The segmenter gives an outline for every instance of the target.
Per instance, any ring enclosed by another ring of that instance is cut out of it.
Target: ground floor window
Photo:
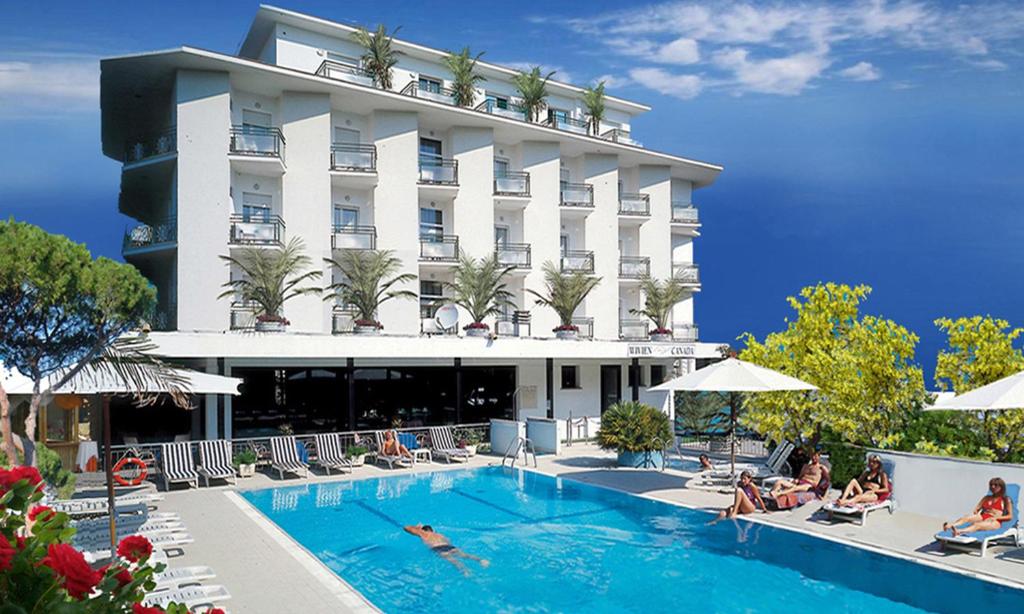
[[[579,373],[579,366],[574,366],[566,365],[561,367],[561,389],[576,389],[580,388]]]

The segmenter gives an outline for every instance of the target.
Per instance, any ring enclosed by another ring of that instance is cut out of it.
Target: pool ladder
[[[528,466],[530,455],[533,457],[533,466],[537,468],[537,461],[535,449],[531,440],[522,436],[518,436],[510,442],[502,459],[502,466],[505,466],[506,461],[509,461],[509,468],[513,467],[521,452],[524,457],[524,464]]]

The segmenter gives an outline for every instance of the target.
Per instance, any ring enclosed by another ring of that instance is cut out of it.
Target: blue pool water
[[[807,612],[869,612],[876,614],[920,612],[1020,612],[1024,607],[1023,592],[756,523],[731,520],[707,527],[708,514],[578,483],[527,472],[492,467],[244,492],[246,499],[385,612]],[[404,524],[429,523],[461,549],[492,561],[488,569],[469,561],[469,578],[400,529]]]

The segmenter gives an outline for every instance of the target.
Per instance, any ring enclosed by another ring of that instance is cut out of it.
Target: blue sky
[[[705,283],[696,305],[703,340],[731,342],[743,330],[762,335],[781,326],[789,311],[783,300],[804,285],[826,280],[870,284],[875,290],[865,310],[900,321],[923,337],[917,356],[929,374],[942,341],[931,321],[940,316],[992,314],[1024,326],[1024,286],[1020,282],[1024,249],[1024,170],[1024,6],[1017,2],[958,3],[922,2],[741,3],[709,1],[673,2],[419,3],[380,0],[371,3],[281,2],[283,7],[349,23],[401,25],[403,38],[442,48],[471,47],[493,62],[543,65],[579,84],[605,78],[611,93],[649,103],[655,109],[634,122],[634,135],[650,147],[725,165],[718,184],[694,194],[705,224],[696,252]],[[116,212],[120,165],[101,156],[99,139],[98,58],[187,44],[233,54],[258,5],[247,2],[106,3],[50,2],[9,8],[0,27],[0,215],[30,221],[88,244],[94,253],[119,258],[121,233],[129,220]]]

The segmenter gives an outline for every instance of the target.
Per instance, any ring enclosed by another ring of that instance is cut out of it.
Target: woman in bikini
[[[718,516],[708,524],[713,524],[725,518],[733,519],[739,515],[755,513],[759,508],[763,513],[769,513],[753,480],[751,473],[747,471],[743,471],[740,476],[735,495],[734,503],[720,512]]]
[[[1013,517],[1012,503],[1006,492],[1006,485],[1004,480],[1000,478],[992,478],[989,483],[989,494],[982,498],[971,513],[953,522],[944,523],[943,530],[951,530],[954,536],[969,534],[978,531],[985,531],[998,529],[1005,522],[1011,521]]]
[[[840,497],[835,501],[835,505],[840,507],[883,502],[889,497],[891,490],[888,476],[884,470],[879,456],[871,455],[868,460],[867,468],[860,476],[851,480],[848,484]]]
[[[383,453],[388,456],[400,456],[412,459],[413,457],[411,453],[406,446],[402,445],[398,440],[394,430],[387,430],[384,435],[384,446]]]

